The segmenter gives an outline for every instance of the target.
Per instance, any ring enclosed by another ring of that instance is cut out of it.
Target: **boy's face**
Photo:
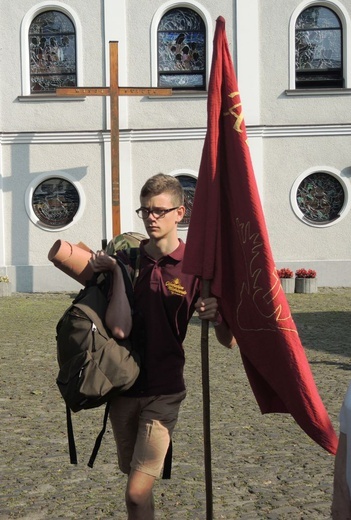
[[[149,215],[144,221],[144,225],[147,233],[150,238],[158,239],[167,237],[177,233],[177,224],[181,221],[184,216],[185,210],[184,206],[175,207],[176,205],[170,193],[165,192],[158,195],[146,197],[140,199],[141,207],[150,210],[167,210],[172,208],[176,208],[167,213],[158,217],[151,213]]]

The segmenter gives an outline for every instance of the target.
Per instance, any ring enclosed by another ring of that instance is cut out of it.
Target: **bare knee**
[[[141,508],[147,506],[151,502],[152,498],[152,491],[145,491],[139,488],[135,488],[128,486],[126,490],[125,497],[126,503],[128,507],[134,509]]]
[[[129,477],[125,497],[128,513],[128,518],[131,520],[152,520],[154,517],[154,504],[152,491],[155,478],[137,471],[132,471]]]

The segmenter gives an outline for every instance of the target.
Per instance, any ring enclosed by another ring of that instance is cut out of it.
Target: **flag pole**
[[[212,483],[211,450],[210,410],[210,396],[209,373],[209,350],[208,346],[209,330],[209,320],[202,320],[201,325],[201,351],[202,373],[203,408],[203,425],[204,447],[205,484],[206,486],[206,520],[213,520],[213,506]],[[207,298],[210,296],[211,280],[202,280],[202,298]]]

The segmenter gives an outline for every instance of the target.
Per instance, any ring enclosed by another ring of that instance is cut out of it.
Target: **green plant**
[[[317,274],[315,270],[309,269],[307,270],[303,268],[296,270],[296,272],[295,273],[297,278],[316,278],[316,274]]]
[[[9,276],[0,276],[0,284],[1,282],[4,283],[9,283],[10,281],[8,277]]]
[[[277,273],[279,277],[280,278],[293,278],[294,274],[293,271],[288,268],[282,268],[278,270],[277,269]]]

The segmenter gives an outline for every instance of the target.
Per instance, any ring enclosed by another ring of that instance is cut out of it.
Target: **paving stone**
[[[55,339],[55,325],[74,295],[64,293],[51,294],[16,294],[0,300],[0,383],[1,387],[0,408],[1,433],[0,442],[1,499],[0,519],[45,520],[80,519],[107,520],[111,518],[125,520],[124,491],[126,479],[117,469],[115,444],[109,426],[93,470],[86,465],[102,422],[103,409],[79,412],[73,416],[79,464],[70,466],[67,449],[65,407],[55,384],[57,369]],[[291,417],[285,414],[261,415],[249,385],[238,350],[229,351],[217,344],[211,327],[209,341],[210,361],[212,488],[214,519],[239,520],[322,520],[330,518],[334,458],[317,445],[299,428]],[[154,489],[158,520],[206,520],[206,498],[203,447],[200,329],[198,319],[191,320],[185,346],[187,359],[186,376],[188,393],[174,437],[174,462],[171,481],[158,481]],[[351,308],[351,288],[321,289],[317,294],[287,296],[320,393],[336,430],[338,430],[338,413],[351,376],[349,324]]]

